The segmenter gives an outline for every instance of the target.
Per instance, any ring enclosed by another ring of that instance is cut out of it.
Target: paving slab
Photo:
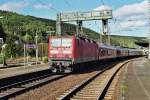
[[[125,76],[126,76],[124,84],[124,98],[121,99],[126,100],[150,100],[150,61],[148,59],[144,58],[140,58],[135,60],[134,60],[128,64],[127,65],[127,72]]]

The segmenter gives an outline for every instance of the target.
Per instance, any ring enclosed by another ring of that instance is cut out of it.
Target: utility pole
[[[148,14],[149,26],[149,32],[148,30],[149,34],[148,36],[149,38],[148,37],[149,42],[149,48],[148,52],[149,50],[148,57],[149,61],[150,59],[150,0],[148,0]]]
[[[56,33],[59,35],[63,35],[61,33],[61,14],[57,14],[56,29]]]
[[[42,43],[42,59],[43,61],[44,52],[43,54],[44,48],[43,50],[44,46],[43,47],[44,43]]]
[[[26,66],[26,44],[24,44],[24,66]]]
[[[4,39],[2,38],[0,38],[2,44],[1,48],[2,46],[1,55],[2,53],[3,65],[3,67],[5,62],[4,59],[5,61],[4,57],[4,53],[3,49]],[[4,17],[5,16],[0,16],[0,19],[3,19]]]
[[[37,31],[36,33],[36,65],[37,67],[38,59],[38,40]]]
[[[106,38],[105,43],[109,45],[110,45],[110,36],[108,32],[108,19],[103,19],[102,22],[102,29],[105,40]]]
[[[83,34],[83,30],[82,23],[83,25],[82,21],[77,21],[77,25],[76,30],[77,34]]]
[[[1,45],[2,48],[1,53],[2,55],[3,65],[4,67],[4,62],[5,58],[4,60],[4,54],[3,45],[4,43],[3,38],[0,38],[1,42],[2,47]]]
[[[108,45],[111,45],[111,36],[110,31],[110,27],[108,27]]]

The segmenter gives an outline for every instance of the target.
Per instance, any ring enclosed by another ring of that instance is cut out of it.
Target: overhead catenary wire
[[[146,18],[133,19],[131,19],[133,18],[124,20],[122,19],[118,19],[116,18],[112,19],[114,25],[118,26],[121,28],[121,24],[120,26],[121,23],[119,22],[130,22],[143,21],[148,21],[148,18],[144,17]],[[138,27],[139,28],[147,27],[148,25],[146,23],[146,25]],[[133,27],[137,27],[133,25],[134,26],[129,26],[133,28]],[[119,24],[120,25],[118,25],[118,24]]]
[[[68,2],[70,1],[65,0],[64,1],[68,7],[72,7],[70,3]]]
[[[59,13],[60,11],[53,7],[44,2],[40,0],[36,0],[37,2],[43,5],[56,12]]]
[[[125,19],[120,19],[114,18],[113,20],[116,22],[129,21],[129,22],[134,21],[141,21],[148,20],[148,18],[144,18],[134,19],[129,19],[123,20]]]
[[[118,28],[118,30],[121,30],[118,32],[125,31],[132,31],[141,30],[145,30],[145,28],[149,27],[148,26],[150,26],[150,25],[148,25],[147,24],[143,26],[138,27],[140,26],[134,26],[134,25],[129,27],[131,28],[129,30],[125,30],[123,29],[122,31],[121,27],[122,29],[121,24],[121,22],[131,22],[142,21],[146,21],[150,23],[150,18],[148,17],[143,17],[145,18],[133,18],[125,19],[113,18],[113,20],[112,20],[114,25],[116,25],[114,26]],[[150,0],[148,0],[149,4],[149,15],[150,17]],[[103,2],[103,0],[100,1]],[[136,1],[139,2],[138,0]],[[119,28],[119,27],[120,27],[121,28]],[[150,30],[150,29],[149,28],[149,30]],[[149,31],[149,33],[150,33],[150,32]]]
[[[104,5],[105,5],[104,1],[102,0],[101,1],[103,6]]]

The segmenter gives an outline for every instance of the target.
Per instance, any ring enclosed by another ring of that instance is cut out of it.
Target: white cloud
[[[111,7],[103,5],[102,5],[98,7],[93,10],[100,10],[98,11],[105,10],[111,10]]]
[[[28,6],[28,2],[27,2],[21,1],[23,2],[7,2],[3,4],[0,4],[0,10],[13,11],[19,10],[24,8],[24,7]]]
[[[144,2],[137,3],[126,5],[123,6],[114,11],[114,16],[117,17],[123,17],[135,15],[135,14],[138,15],[147,13],[147,8],[148,10],[147,5],[147,0],[142,1]]]
[[[41,4],[35,4],[33,7],[37,9],[51,9],[52,8],[52,4],[43,5]]]
[[[143,27],[146,27],[148,24],[148,20],[147,22],[148,17],[148,15],[147,17],[148,11],[147,0],[144,0],[144,1],[137,3],[125,5],[115,10],[113,14],[115,16],[113,17],[120,20],[121,21],[115,24],[119,24],[121,29],[119,30],[126,30],[139,29]]]
[[[143,20],[148,19],[148,16],[146,16],[146,12],[145,14],[137,15],[133,15],[126,18],[124,19],[127,20]]]
[[[134,28],[142,27],[147,25],[147,23],[148,22],[139,20],[137,21],[125,21],[120,23],[120,25],[122,29],[122,30],[126,30]]]
[[[135,33],[139,33],[135,30],[138,29],[139,29],[139,30],[143,28],[145,28],[145,30],[148,25],[148,3],[147,1],[149,0],[143,0],[143,1],[136,3],[125,5],[124,5],[120,7],[115,10],[113,10],[113,17],[115,20],[116,18],[115,23],[111,23],[111,27],[115,27],[110,29],[112,30],[111,31],[117,32],[120,31],[118,32],[123,31],[129,31],[127,30],[135,31]],[[108,10],[112,8],[108,6],[100,6],[94,9],[95,10],[101,10],[108,9]]]

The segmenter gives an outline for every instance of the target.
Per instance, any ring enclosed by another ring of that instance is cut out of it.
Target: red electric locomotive
[[[68,72],[72,72],[74,68],[77,65],[81,63],[90,62],[98,60],[98,44],[97,46],[96,42],[90,40],[82,37],[72,36],[53,36],[49,38],[49,44],[48,48],[49,54],[48,53],[49,59],[49,65],[52,72],[63,72],[67,73]]]

